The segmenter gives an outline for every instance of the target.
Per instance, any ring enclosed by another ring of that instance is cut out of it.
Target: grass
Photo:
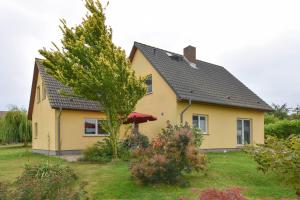
[[[219,188],[240,187],[245,191],[244,194],[250,199],[279,199],[283,197],[287,198],[296,199],[295,193],[293,189],[283,184],[279,178],[274,174],[270,173],[266,174],[257,171],[255,163],[246,155],[242,152],[220,153],[209,153],[208,156],[210,161],[209,168],[206,174],[200,173],[194,173],[186,175],[192,186],[188,188],[181,188],[177,186],[160,185],[146,186],[138,185],[130,178],[130,174],[127,162],[117,162],[105,164],[72,163],[68,163],[58,158],[45,156],[36,154],[32,154],[30,148],[26,148],[18,146],[8,146],[0,148],[0,181],[7,181],[11,182],[22,173],[23,167],[26,163],[36,163],[48,161],[52,163],[63,163],[72,167],[78,174],[82,181],[88,181],[87,189],[92,199],[128,199],[132,200],[137,199],[146,199],[169,200],[179,199],[182,195],[190,199],[196,199],[197,194],[191,191],[195,188],[199,189],[210,188]]]

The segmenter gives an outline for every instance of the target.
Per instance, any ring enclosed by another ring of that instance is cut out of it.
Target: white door
[[[237,122],[237,144],[239,145],[250,144],[251,142],[251,120],[247,119],[238,119]]]

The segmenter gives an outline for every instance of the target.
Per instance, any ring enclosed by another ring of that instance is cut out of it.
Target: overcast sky
[[[107,24],[113,28],[113,38],[115,43],[125,49],[128,55],[134,41],[140,42],[175,52],[181,53],[183,48],[188,45],[194,45],[197,49],[197,59],[224,66],[228,70],[268,103],[288,103],[291,107],[300,104],[300,11],[300,1],[252,0],[163,0],[111,0],[106,12],[107,18]],[[61,35],[58,25],[60,24],[59,19],[64,18],[69,25],[79,24],[86,11],[82,0],[0,0],[0,110],[7,110],[9,105],[16,105],[28,108],[33,71],[35,57],[41,57],[38,53],[38,49],[45,47],[52,47],[51,42],[59,43]]]

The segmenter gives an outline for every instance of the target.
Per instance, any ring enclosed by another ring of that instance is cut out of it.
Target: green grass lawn
[[[118,162],[106,164],[68,163],[58,158],[44,156],[30,153],[31,149],[15,146],[13,147],[0,147],[0,181],[13,181],[22,171],[23,166],[27,163],[35,163],[47,161],[54,163],[61,162],[69,165],[77,172],[81,180],[88,182],[87,189],[92,199],[151,199],[160,200],[166,199],[175,200],[182,196],[188,197],[188,199],[196,199],[197,194],[192,192],[194,189],[239,187],[245,190],[244,194],[250,199],[278,199],[283,197],[296,199],[294,190],[290,187],[285,186],[275,174],[263,174],[257,171],[255,163],[246,155],[240,152],[222,153],[209,153],[208,155],[210,162],[207,174],[197,173],[186,175],[192,186],[188,188],[181,188],[177,186],[160,185],[148,186],[137,185],[131,178],[127,162]]]

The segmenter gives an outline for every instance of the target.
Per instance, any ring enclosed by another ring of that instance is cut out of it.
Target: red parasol
[[[153,121],[157,120],[157,118],[153,116],[148,114],[144,114],[135,112],[130,113],[127,119],[124,123],[125,124],[135,123],[134,124],[144,123],[148,121]]]

